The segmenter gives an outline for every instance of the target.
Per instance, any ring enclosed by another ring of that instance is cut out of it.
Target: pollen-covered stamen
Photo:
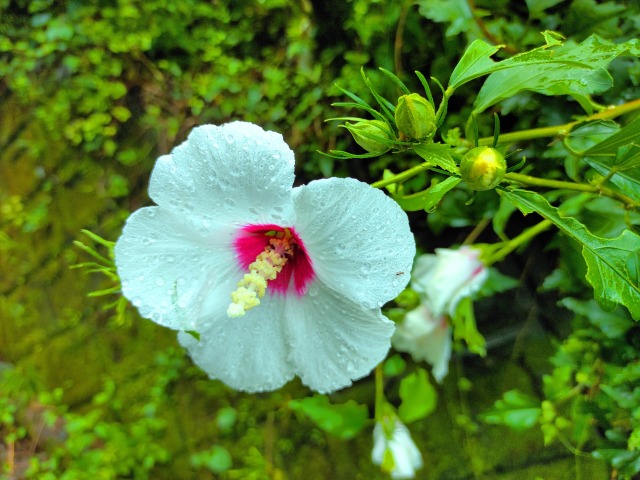
[[[244,275],[243,279],[238,282],[238,287],[231,295],[232,302],[228,308],[227,313],[230,318],[235,318],[245,315],[246,311],[260,304],[260,300],[265,294],[268,281],[274,280],[281,271],[293,254],[292,246],[295,242],[290,230],[286,228],[279,232],[274,231],[268,245],[264,249],[249,266],[250,273]]]

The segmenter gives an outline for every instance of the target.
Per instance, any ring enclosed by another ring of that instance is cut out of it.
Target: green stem
[[[548,179],[530,176],[512,172],[505,175],[504,179],[530,186],[535,186],[558,189],[565,189],[598,194],[610,197],[624,203],[627,208],[636,208],[640,206],[634,200],[627,196],[605,187],[566,181]]]
[[[371,186],[375,188],[381,188],[390,184],[399,183],[410,178],[427,169],[432,166],[432,165],[427,162],[425,162],[401,173],[380,181],[372,183]]]
[[[499,137],[498,144],[503,144],[548,137],[564,136],[570,132],[574,126],[587,121],[612,119],[627,113],[640,109],[640,99],[639,99],[617,106],[608,108],[595,114],[576,121],[557,126],[537,128],[502,134]],[[492,145],[493,141],[493,137],[483,137],[478,142],[480,146],[488,145]]]
[[[501,248],[492,254],[488,259],[484,261],[485,265],[489,266],[501,260],[521,245],[527,242],[553,225],[552,221],[544,220],[539,223],[521,233],[521,234],[510,240]]]
[[[376,422],[380,422],[382,420],[383,410],[383,406],[385,402],[384,389],[384,379],[382,367],[382,362],[376,366],[375,371],[375,412],[374,416]]]

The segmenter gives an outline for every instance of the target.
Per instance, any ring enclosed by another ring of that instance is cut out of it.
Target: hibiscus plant
[[[542,399],[520,390],[510,390],[480,417],[487,423],[522,429],[539,427],[547,443],[559,440],[579,452],[608,460],[625,479],[640,471],[640,431],[637,382],[639,354],[625,343],[625,335],[640,318],[640,238],[638,234],[640,194],[640,99],[603,107],[592,98],[613,86],[607,66],[619,56],[640,56],[640,41],[613,43],[593,35],[577,45],[550,31],[543,33],[540,47],[499,60],[494,59],[501,48],[477,39],[469,45],[445,83],[416,71],[421,90],[413,91],[397,75],[381,68],[381,75],[400,92],[397,98],[385,98],[363,70],[363,92],[341,91],[344,97],[334,105],[349,112],[337,119],[364,152],[332,150],[325,155],[342,160],[377,162],[382,178],[370,184],[354,178],[327,178],[294,187],[294,154],[279,134],[243,121],[195,127],[184,142],[156,161],[148,191],[156,205],[138,209],[129,218],[113,249],[121,292],[145,318],[179,332],[179,341],[199,368],[233,389],[254,393],[278,389],[297,376],[313,393],[330,394],[371,376],[375,394],[373,411],[352,399],[337,401],[318,395],[290,401],[289,408],[333,435],[346,440],[373,426],[372,461],[395,478],[412,478],[424,463],[407,426],[429,416],[436,406],[438,388],[429,381],[428,366],[436,383],[445,380],[452,355],[491,355],[474,316],[473,300],[515,287],[519,282],[498,272],[496,265],[544,234],[579,252],[594,299],[563,298],[562,306],[575,314],[578,328],[552,360],[555,370],[545,378]],[[501,118],[499,106],[523,94],[571,97],[581,111],[572,122],[513,130]],[[435,248],[414,235],[414,224],[436,215],[454,201],[484,212],[468,238]],[[625,356],[600,369],[582,355],[596,348],[625,351]],[[588,209],[596,203],[610,212],[617,225],[605,231],[589,224]],[[534,148],[542,139],[566,167],[549,173]],[[559,265],[544,287],[561,291],[575,273],[571,265]],[[470,111],[455,112],[456,94],[482,81]],[[566,405],[584,409],[582,428],[567,421]],[[605,441],[593,441],[586,423],[607,431]],[[476,241],[491,226],[493,241]],[[510,221],[518,218],[519,231],[512,230]]]

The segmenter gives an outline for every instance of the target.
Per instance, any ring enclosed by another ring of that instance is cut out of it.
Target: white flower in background
[[[421,304],[415,309],[407,313],[402,323],[398,324],[392,339],[393,346],[396,350],[410,353],[414,361],[425,361],[431,365],[434,378],[440,383],[447,374],[452,348],[452,332],[446,316],[453,317],[460,299],[471,295],[480,289],[488,277],[488,270],[479,258],[480,250],[465,246],[458,249],[436,249],[436,254],[426,254],[418,257],[412,274],[412,288],[421,296]]]
[[[410,353],[415,362],[425,361],[431,365],[434,378],[439,382],[447,375],[449,362],[452,350],[452,332],[446,317],[442,316],[437,317],[432,314],[427,305],[423,303],[413,310],[407,313],[403,321],[396,326],[396,330],[392,338],[392,344],[396,350]]]
[[[374,444],[372,452],[372,460],[374,464],[379,465],[395,479],[407,479],[414,478],[416,470],[420,469],[423,464],[420,452],[413,441],[407,427],[396,418],[384,418],[383,423],[376,422],[373,433],[374,440]]]
[[[409,280],[396,272],[409,272],[416,249],[405,212],[384,193],[354,179],[324,179],[294,189],[294,156],[280,135],[241,121],[218,126],[207,125],[194,129],[185,142],[157,161],[151,176],[149,194],[158,206],[143,208],[131,214],[114,250],[124,295],[139,309],[141,315],[169,328],[199,332],[200,340],[182,331],[178,337],[197,364],[211,376],[238,390],[261,391],[277,389],[296,375],[313,390],[328,392],[350,385],[352,381],[366,375],[387,355],[394,324],[381,314],[380,307],[399,294]]]
[[[434,316],[440,316],[446,314],[453,317],[458,303],[462,298],[470,296],[481,288],[488,277],[488,270],[480,259],[480,250],[464,246],[457,249],[435,249],[436,254],[426,254],[418,257],[412,274],[412,288],[420,294]]]

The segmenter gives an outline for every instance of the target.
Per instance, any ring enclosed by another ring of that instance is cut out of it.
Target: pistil
[[[231,318],[237,318],[245,315],[246,311],[258,306],[261,298],[265,295],[268,281],[275,280],[293,254],[292,247],[295,241],[289,229],[285,229],[280,232],[268,232],[273,236],[265,248],[249,266],[249,272],[238,282],[236,290],[231,293],[232,303],[228,306],[227,315]]]

